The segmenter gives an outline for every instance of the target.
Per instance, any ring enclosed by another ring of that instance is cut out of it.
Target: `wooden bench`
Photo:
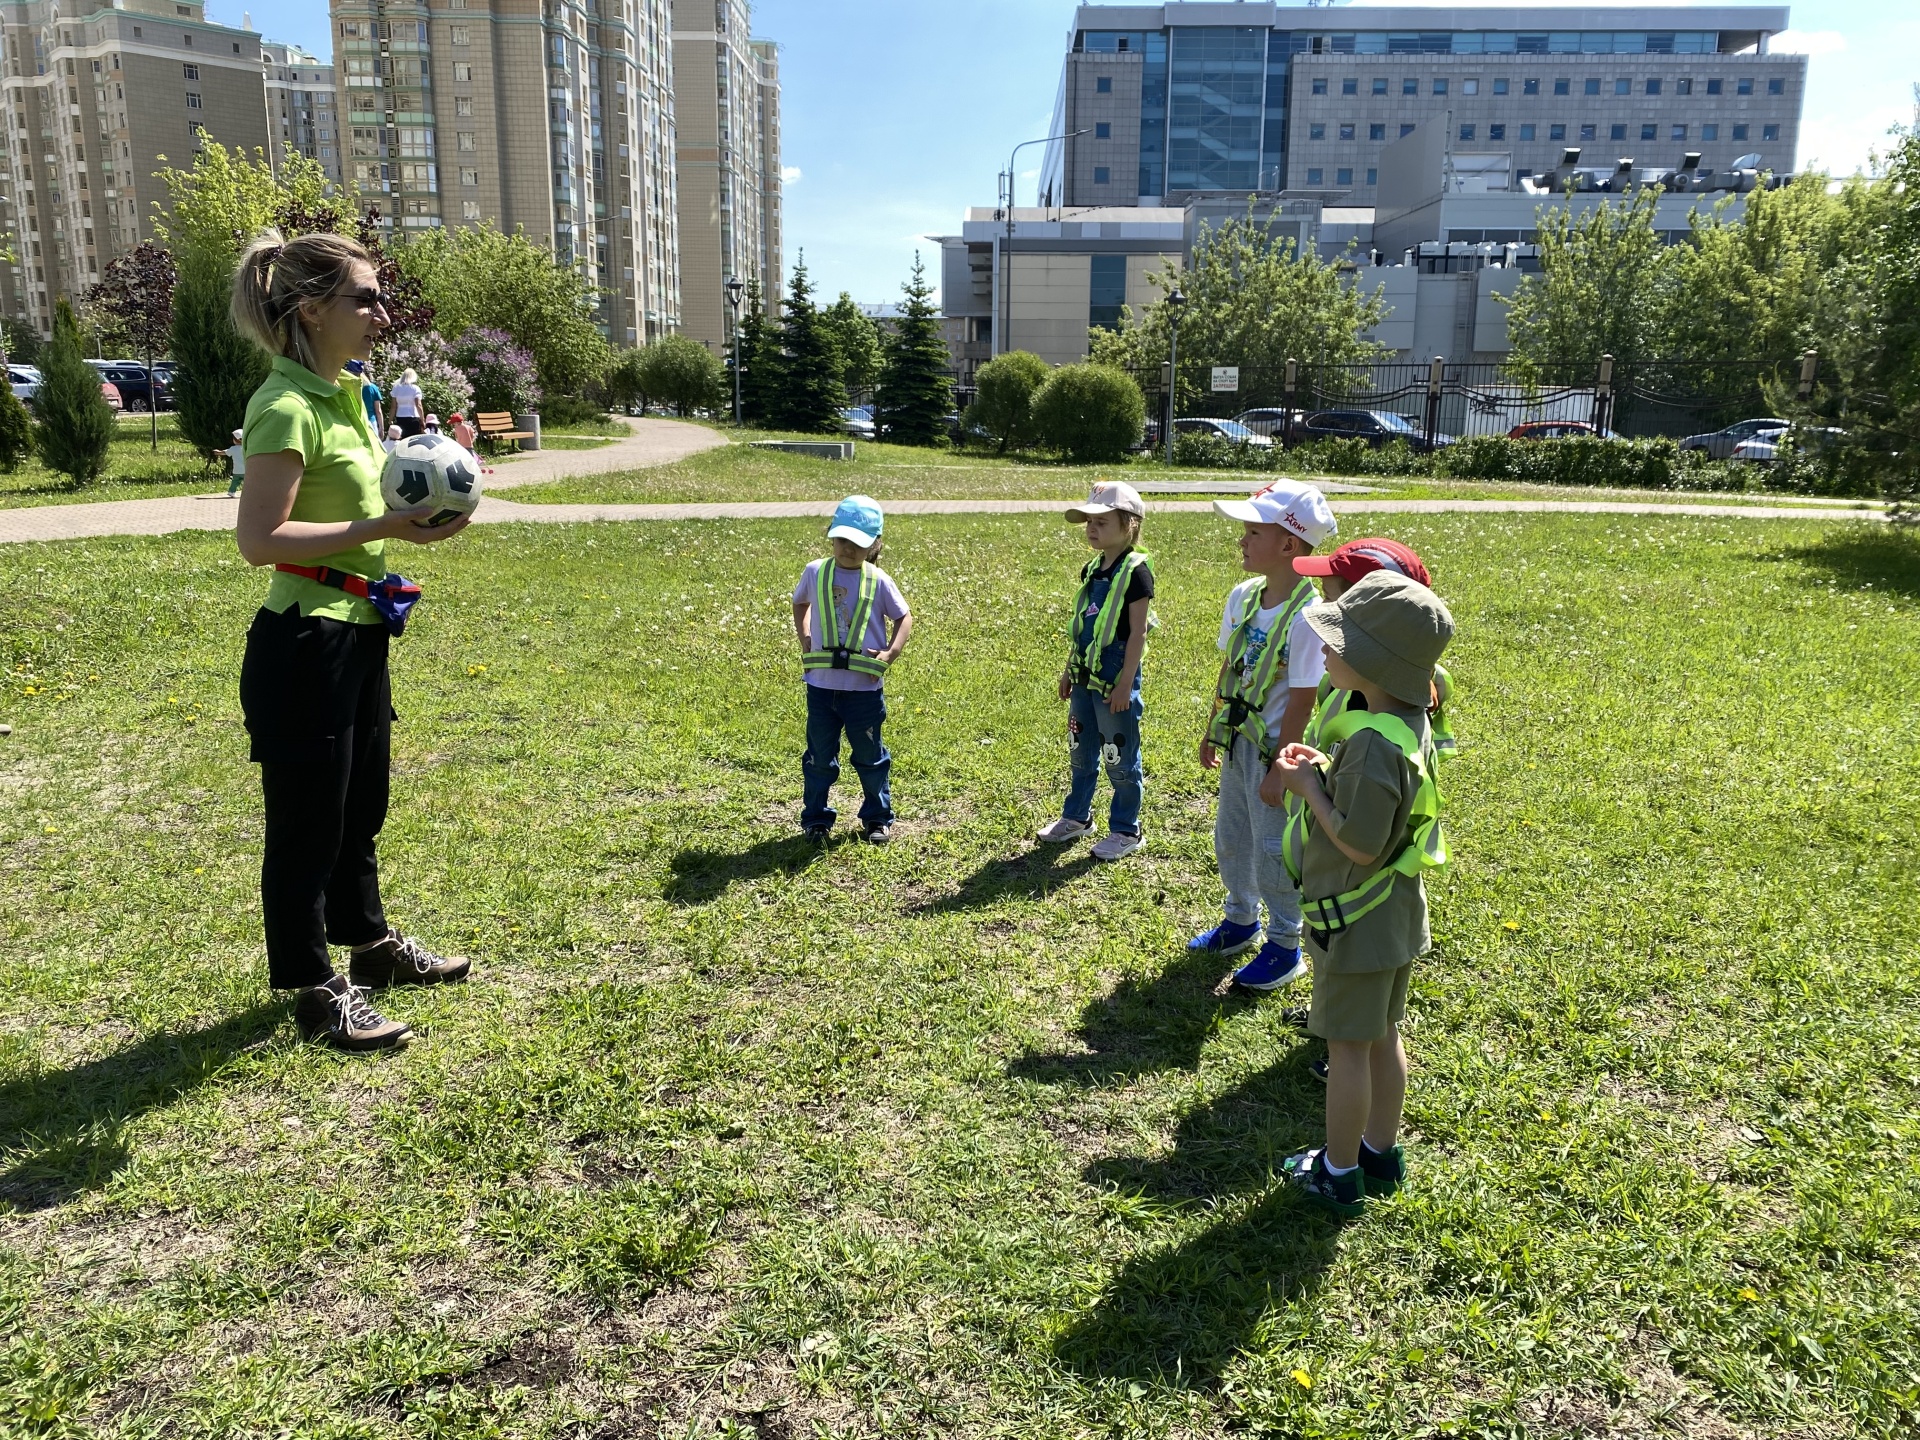
[[[478,439],[497,447],[500,442],[536,438],[536,432],[515,430],[512,414],[506,412],[485,412],[476,414],[474,418]]]

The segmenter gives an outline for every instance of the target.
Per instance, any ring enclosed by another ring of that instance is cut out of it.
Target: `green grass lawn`
[[[24,459],[12,473],[0,473],[0,508],[112,500],[141,499],[224,490],[229,480],[224,459],[215,470],[204,466],[198,452],[180,436],[174,414],[163,412],[158,418],[158,451],[152,449],[151,416],[124,413],[117,418],[106,471],[95,483],[76,487],[64,475],[47,470],[35,456]]]
[[[1163,617],[1147,656],[1148,849],[1117,868],[1030,846],[1066,781],[1057,629],[1084,547],[1044,516],[896,519],[886,555],[920,622],[888,687],[900,827],[890,850],[795,841],[803,715],[786,596],[822,544],[817,523],[489,527],[403,559],[429,596],[396,653],[395,803],[382,850],[392,917],[479,966],[472,984],[391,1003],[420,1036],[402,1056],[359,1060],[300,1045],[263,978],[255,889],[261,821],[234,692],[243,631],[263,586],[218,535],[15,548],[0,623],[0,948],[0,1435],[19,1436],[1884,1436],[1920,1425],[1920,974],[1911,806],[1920,782],[1920,554],[1899,534],[1803,523],[1450,514],[1398,519],[1455,609],[1460,756],[1446,773],[1454,863],[1432,888],[1436,950],[1415,968],[1408,1189],[1344,1229],[1283,1193],[1275,1166],[1321,1131],[1313,1043],[1182,948],[1216,913],[1208,777],[1192,758],[1232,556],[1230,526],[1201,515],[1150,519]]]

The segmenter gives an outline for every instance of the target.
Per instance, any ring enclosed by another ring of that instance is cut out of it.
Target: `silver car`
[[[1713,459],[1720,460],[1730,459],[1737,446],[1765,433],[1785,430],[1789,426],[1786,420],[1774,418],[1755,418],[1738,422],[1719,431],[1687,436],[1679,442],[1681,450],[1704,451]]]

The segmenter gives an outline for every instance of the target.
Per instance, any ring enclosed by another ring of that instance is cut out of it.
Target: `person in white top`
[[[232,433],[234,444],[223,452],[230,460],[231,478],[227,499],[236,496],[244,481],[246,466],[243,435],[243,430],[236,429]]]
[[[404,371],[400,381],[391,388],[391,396],[394,406],[394,421],[400,426],[403,438],[424,433],[424,419],[423,394],[418,384],[417,372],[410,368]]]

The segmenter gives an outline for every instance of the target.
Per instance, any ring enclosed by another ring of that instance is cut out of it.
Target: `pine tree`
[[[34,452],[34,439],[32,421],[24,405],[14,393],[10,384],[0,388],[0,472],[13,473],[19,461]]]
[[[767,321],[764,296],[758,278],[754,275],[748,281],[742,318],[739,323],[738,351],[741,367],[740,379],[742,418],[745,424],[763,426],[772,423],[775,398],[780,388],[781,360],[777,329]]]
[[[939,445],[946,434],[946,417],[952,408],[951,361],[922,262],[916,251],[911,280],[902,286],[907,299],[896,328],[883,343],[882,369],[876,395],[876,427],[894,444]]]
[[[271,368],[269,358],[236,331],[230,316],[231,262],[221,270],[206,264],[184,267],[174,296],[170,349],[177,366],[173,393],[181,435],[210,459],[232,444],[231,432],[242,426],[248,402]]]
[[[821,313],[830,334],[838,361],[842,386],[849,396],[866,395],[871,391],[878,377],[881,355],[881,338],[879,325],[863,312],[847,291],[842,291],[838,299]]]
[[[782,361],[779,387],[774,398],[772,422],[779,427],[802,432],[831,432],[840,429],[840,410],[847,404],[839,377],[839,361],[829,330],[812,300],[813,291],[801,251],[783,309],[780,331]]]
[[[44,356],[42,383],[36,396],[35,446],[43,464],[50,470],[67,475],[76,486],[92,482],[104,471],[114,424],[113,415],[103,396],[100,376],[84,359],[73,310],[67,299],[58,301],[53,338]]]

